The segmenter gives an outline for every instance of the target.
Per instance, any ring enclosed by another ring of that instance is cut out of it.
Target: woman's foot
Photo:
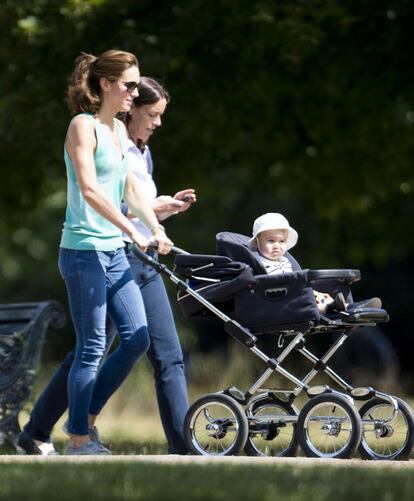
[[[75,446],[73,443],[69,443],[64,452],[65,455],[111,455],[111,453],[108,449],[97,443],[89,439],[88,441],[79,446]]]
[[[103,443],[100,438],[99,432],[96,426],[93,425],[89,427],[89,439],[94,442],[101,446],[104,450],[108,450]],[[65,433],[70,436],[70,434],[68,430],[68,421],[65,421],[62,428]]]
[[[45,455],[43,456],[59,455],[59,454],[54,447],[53,443],[49,442],[43,442],[36,440],[32,439],[29,434],[24,431],[19,433],[17,440],[17,445],[19,452],[29,455]]]

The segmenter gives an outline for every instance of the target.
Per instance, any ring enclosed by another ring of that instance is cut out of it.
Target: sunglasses
[[[137,89],[139,89],[139,83],[132,81],[127,82],[121,81],[121,82],[125,87],[128,93],[132,93],[133,92]]]

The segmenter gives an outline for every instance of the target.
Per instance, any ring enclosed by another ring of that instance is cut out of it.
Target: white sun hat
[[[268,230],[287,230],[287,250],[288,250],[295,246],[298,239],[298,235],[297,231],[292,228],[289,224],[288,220],[281,214],[277,213],[267,213],[255,219],[253,226],[253,236],[249,241],[249,245],[250,249],[254,250],[258,250],[256,240],[257,236],[261,233]]]

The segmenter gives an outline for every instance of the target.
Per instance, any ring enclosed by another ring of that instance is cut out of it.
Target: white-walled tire
[[[189,452],[196,455],[219,456],[237,455],[244,447],[248,436],[248,425],[247,418],[241,405],[230,396],[223,394],[211,394],[202,397],[192,404],[186,415],[184,426],[184,438]]]
[[[365,403],[359,410],[362,421],[363,432],[359,449],[360,454],[363,459],[382,460],[404,460],[408,459],[414,445],[414,422],[413,413],[411,409],[404,401],[396,397],[392,397],[397,401],[398,409],[394,416],[394,409],[391,403],[379,398],[374,398]]]
[[[299,415],[296,431],[299,443],[305,455],[309,457],[332,458],[350,458],[360,443],[362,430],[360,417],[356,409],[346,396],[330,393],[326,393],[311,398],[304,406]]]

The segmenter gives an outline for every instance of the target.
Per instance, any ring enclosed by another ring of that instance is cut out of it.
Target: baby
[[[293,271],[291,261],[284,255],[287,251],[296,245],[298,238],[298,233],[289,224],[288,220],[282,215],[278,213],[266,213],[255,220],[253,227],[253,235],[249,242],[249,246],[255,253],[258,260],[262,263],[268,274],[279,274],[288,273]],[[349,306],[355,307],[359,306],[375,308],[381,308],[381,302],[379,298],[374,298],[358,303],[347,304],[342,293],[338,293],[333,299],[329,294],[314,291],[316,303],[321,314],[332,313],[347,310]]]

